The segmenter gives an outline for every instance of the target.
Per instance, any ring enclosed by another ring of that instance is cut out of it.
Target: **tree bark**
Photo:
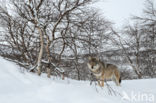
[[[41,63],[43,52],[43,46],[44,48],[43,41],[43,35],[40,27],[37,27],[40,37],[40,49],[38,57],[37,66],[37,71],[38,69],[37,73],[40,77],[41,74]]]

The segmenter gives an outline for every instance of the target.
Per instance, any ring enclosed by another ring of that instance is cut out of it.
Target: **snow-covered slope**
[[[1,58],[0,59],[0,103],[156,103],[156,79],[136,80],[126,81],[122,81],[121,87],[116,87],[114,83],[112,82],[107,83],[115,90],[116,94],[111,95],[106,85],[105,85],[104,89],[97,86],[95,86],[94,82],[92,86],[88,81],[78,81],[69,79],[63,80],[62,80],[58,78],[54,78],[48,79],[44,73],[41,77],[40,77],[34,74],[29,73],[21,71],[18,66]]]

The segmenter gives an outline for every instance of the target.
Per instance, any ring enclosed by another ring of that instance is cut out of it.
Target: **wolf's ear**
[[[101,61],[100,60],[97,56],[96,59],[97,61]]]
[[[90,57],[89,55],[88,60],[91,60],[91,56]]]

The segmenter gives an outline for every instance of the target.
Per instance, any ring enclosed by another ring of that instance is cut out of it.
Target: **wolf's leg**
[[[102,82],[101,87],[104,87],[104,80],[100,81]]]
[[[113,80],[111,81],[114,81],[116,85],[118,85],[117,82],[115,75],[113,75],[111,79]]]
[[[117,86],[120,86],[119,79],[121,77],[115,77],[115,82]]]
[[[101,84],[102,82],[101,87],[105,87],[104,86],[105,75],[103,73],[101,80]]]
[[[119,86],[120,86],[120,82],[119,84],[120,79],[120,75],[118,71],[116,69],[115,73],[114,78],[115,76],[116,85]]]
[[[99,79],[98,82],[98,84],[101,88],[101,83]]]
[[[119,77],[117,81],[117,86],[120,86],[119,79]]]

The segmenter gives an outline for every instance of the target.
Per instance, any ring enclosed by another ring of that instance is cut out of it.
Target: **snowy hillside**
[[[63,80],[57,79],[59,78],[54,78],[48,79],[44,74],[40,77],[36,75],[30,73],[24,72],[24,73],[20,70],[18,69],[19,67],[12,63],[0,58],[0,103],[156,103],[156,79],[136,80],[122,81],[121,87],[116,87],[114,83],[113,82],[109,82],[109,83],[116,92],[116,97],[113,93],[111,96],[106,86],[106,84],[104,88],[100,88],[100,87],[94,85],[94,83],[90,87],[90,83],[87,81],[78,81],[69,79]]]

